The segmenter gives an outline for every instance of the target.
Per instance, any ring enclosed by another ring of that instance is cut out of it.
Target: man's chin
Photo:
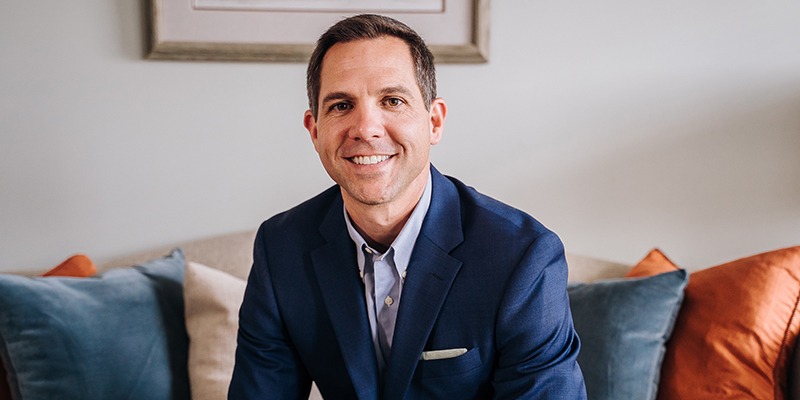
[[[353,190],[348,190],[347,188],[343,188],[343,194],[351,200],[363,205],[370,206],[376,206],[384,204],[388,202],[390,198],[385,190],[367,191],[361,190],[357,191]]]

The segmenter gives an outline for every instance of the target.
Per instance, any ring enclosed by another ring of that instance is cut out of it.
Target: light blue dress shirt
[[[405,225],[386,252],[381,253],[370,247],[354,227],[345,208],[344,215],[349,234],[354,243],[360,272],[365,288],[365,297],[373,342],[380,370],[384,371],[391,346],[397,314],[400,302],[403,283],[415,243],[430,205],[432,180],[429,172],[425,189],[420,199]]]

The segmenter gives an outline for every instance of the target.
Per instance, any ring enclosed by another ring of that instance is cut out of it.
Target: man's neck
[[[352,223],[354,227],[367,243],[371,247],[383,253],[388,249],[399,234],[413,211],[417,203],[413,203],[410,207],[397,208],[384,205],[373,206],[365,205],[359,203],[351,204],[345,201],[345,206]]]
[[[419,187],[408,188],[408,193],[404,194],[402,199],[385,204],[373,205],[364,204],[356,201],[343,192],[343,198],[347,212],[354,227],[367,243],[371,247],[383,253],[388,249],[402,230],[421,198],[427,183],[428,175],[426,174]]]

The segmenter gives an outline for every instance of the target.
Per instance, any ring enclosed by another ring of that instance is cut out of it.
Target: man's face
[[[340,185],[346,202],[355,201],[363,205],[415,205],[424,188],[428,174],[430,147],[440,141],[447,107],[442,99],[434,99],[428,111],[416,79],[414,65],[408,46],[400,38],[386,37],[335,44],[329,49],[322,62],[318,115],[316,120],[308,110],[303,120],[324,167],[333,180]]]

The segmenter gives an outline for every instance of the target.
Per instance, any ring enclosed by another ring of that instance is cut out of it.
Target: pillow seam
[[[773,368],[773,378],[775,382],[774,389],[774,395],[776,399],[784,398],[783,393],[781,393],[780,377],[779,375],[781,362],[784,358],[788,358],[786,352],[782,350],[779,353]],[[781,343],[780,349],[785,349],[787,344],[789,334],[790,334],[792,326],[796,318],[798,311],[798,307],[800,304],[800,291],[798,291],[798,295],[796,297],[793,311],[786,326]]]

